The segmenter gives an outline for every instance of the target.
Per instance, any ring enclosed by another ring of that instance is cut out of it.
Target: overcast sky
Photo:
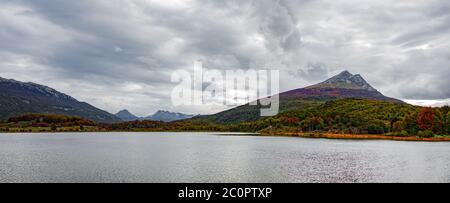
[[[450,1],[446,0],[344,0],[340,1],[290,0],[271,1],[219,0],[202,1],[180,0],[173,1],[163,0],[78,0],[74,1],[40,0],[0,0],[0,77],[44,84],[113,113],[125,108],[138,115],[147,115],[159,109],[165,109],[190,113],[211,113],[220,109],[209,108],[171,107],[170,93],[175,84],[170,81],[171,72],[178,69],[191,69],[195,60],[202,60],[207,68],[231,69],[264,68],[270,67],[280,69],[281,90],[293,89],[321,81],[345,69],[353,73],[359,73],[374,87],[388,96],[404,99],[446,101],[450,96]]]

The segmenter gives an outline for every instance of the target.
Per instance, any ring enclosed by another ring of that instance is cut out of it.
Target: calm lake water
[[[0,134],[0,182],[450,182],[450,143],[403,142],[395,141],[369,141],[312,139],[280,137],[231,136],[203,133],[65,133],[61,134]]]

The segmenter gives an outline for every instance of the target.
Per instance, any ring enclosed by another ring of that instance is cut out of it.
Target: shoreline
[[[282,137],[297,137],[302,138],[331,139],[354,140],[380,140],[403,141],[408,141],[431,142],[450,142],[450,137],[444,137],[422,138],[415,136],[400,137],[400,136],[375,135],[363,134],[344,134],[322,133],[311,133],[289,132],[275,132],[271,133],[263,132],[259,133],[243,132],[237,132],[203,131],[64,131],[47,131],[43,132],[0,132],[0,135],[5,134],[44,134],[48,133],[52,134],[69,133],[107,133],[111,132],[134,133],[184,133],[182,132],[191,133],[210,133],[215,135],[230,136],[259,136]]]
[[[290,137],[313,138],[332,139],[355,140],[380,140],[403,141],[409,141],[432,142],[450,142],[450,137],[440,137],[426,138],[422,138],[415,136],[409,136],[405,137],[395,136],[380,135],[358,134],[344,134],[322,133],[304,133],[282,132],[277,132],[275,133],[261,133],[262,136],[281,136]]]

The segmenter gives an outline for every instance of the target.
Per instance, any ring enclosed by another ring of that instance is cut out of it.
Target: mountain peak
[[[349,78],[353,76],[354,75],[349,72],[350,71],[345,70],[343,71],[337,75],[335,76],[338,76],[342,78]]]
[[[116,114],[126,113],[131,114],[127,109],[126,109],[124,109],[120,111]]]
[[[180,113],[171,112],[166,110],[158,110],[156,113],[145,118],[146,119],[160,121],[169,122],[173,121],[186,119],[194,117],[196,115],[191,115]]]
[[[369,84],[360,74],[356,74],[354,75],[348,71],[346,70],[344,71],[343,71],[337,75],[330,78],[323,82],[307,87],[307,89],[333,88],[348,89],[354,89],[365,90],[373,92],[379,92]]]
[[[126,109],[125,109],[123,110],[122,110],[115,114],[118,117],[122,120],[125,121],[130,121],[139,120],[139,118],[131,113]]]

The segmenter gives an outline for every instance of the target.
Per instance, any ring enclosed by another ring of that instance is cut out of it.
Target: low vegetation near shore
[[[358,140],[356,139],[375,140],[386,140],[409,141],[450,141],[450,136],[446,135],[436,135],[432,137],[407,136],[399,136],[385,135],[363,134],[339,134],[319,132],[310,132],[306,133],[302,132],[275,131],[274,131],[266,131],[259,134],[265,136],[282,136],[291,137],[314,138],[338,139],[353,139]]]
[[[230,131],[230,127],[208,123],[196,123],[194,124],[188,121],[176,122],[168,122],[145,120],[140,120],[125,122],[105,124],[95,122],[78,117],[70,116],[46,114],[28,114],[20,116],[14,117],[0,122],[0,132],[9,132],[13,133],[28,132],[101,132],[116,131],[145,132],[168,131],[210,131],[221,132]]]
[[[342,99],[329,101],[303,108],[285,111],[274,117],[263,118],[253,121],[234,123],[215,123],[202,118],[189,119],[175,122],[164,122],[147,120],[124,122],[109,124],[101,124],[77,117],[63,116],[59,115],[31,114],[10,118],[0,122],[0,132],[82,132],[115,131],[171,131],[175,132],[186,131],[244,132],[256,132],[266,135],[273,135],[351,139],[384,139],[407,140],[424,140],[431,139],[448,141],[450,136],[450,108],[447,106],[439,108],[421,107],[405,104],[359,99]]]
[[[0,123],[0,132],[89,132],[108,131],[100,125],[92,121],[78,117],[58,115],[44,114],[28,114],[24,115],[10,118]]]

